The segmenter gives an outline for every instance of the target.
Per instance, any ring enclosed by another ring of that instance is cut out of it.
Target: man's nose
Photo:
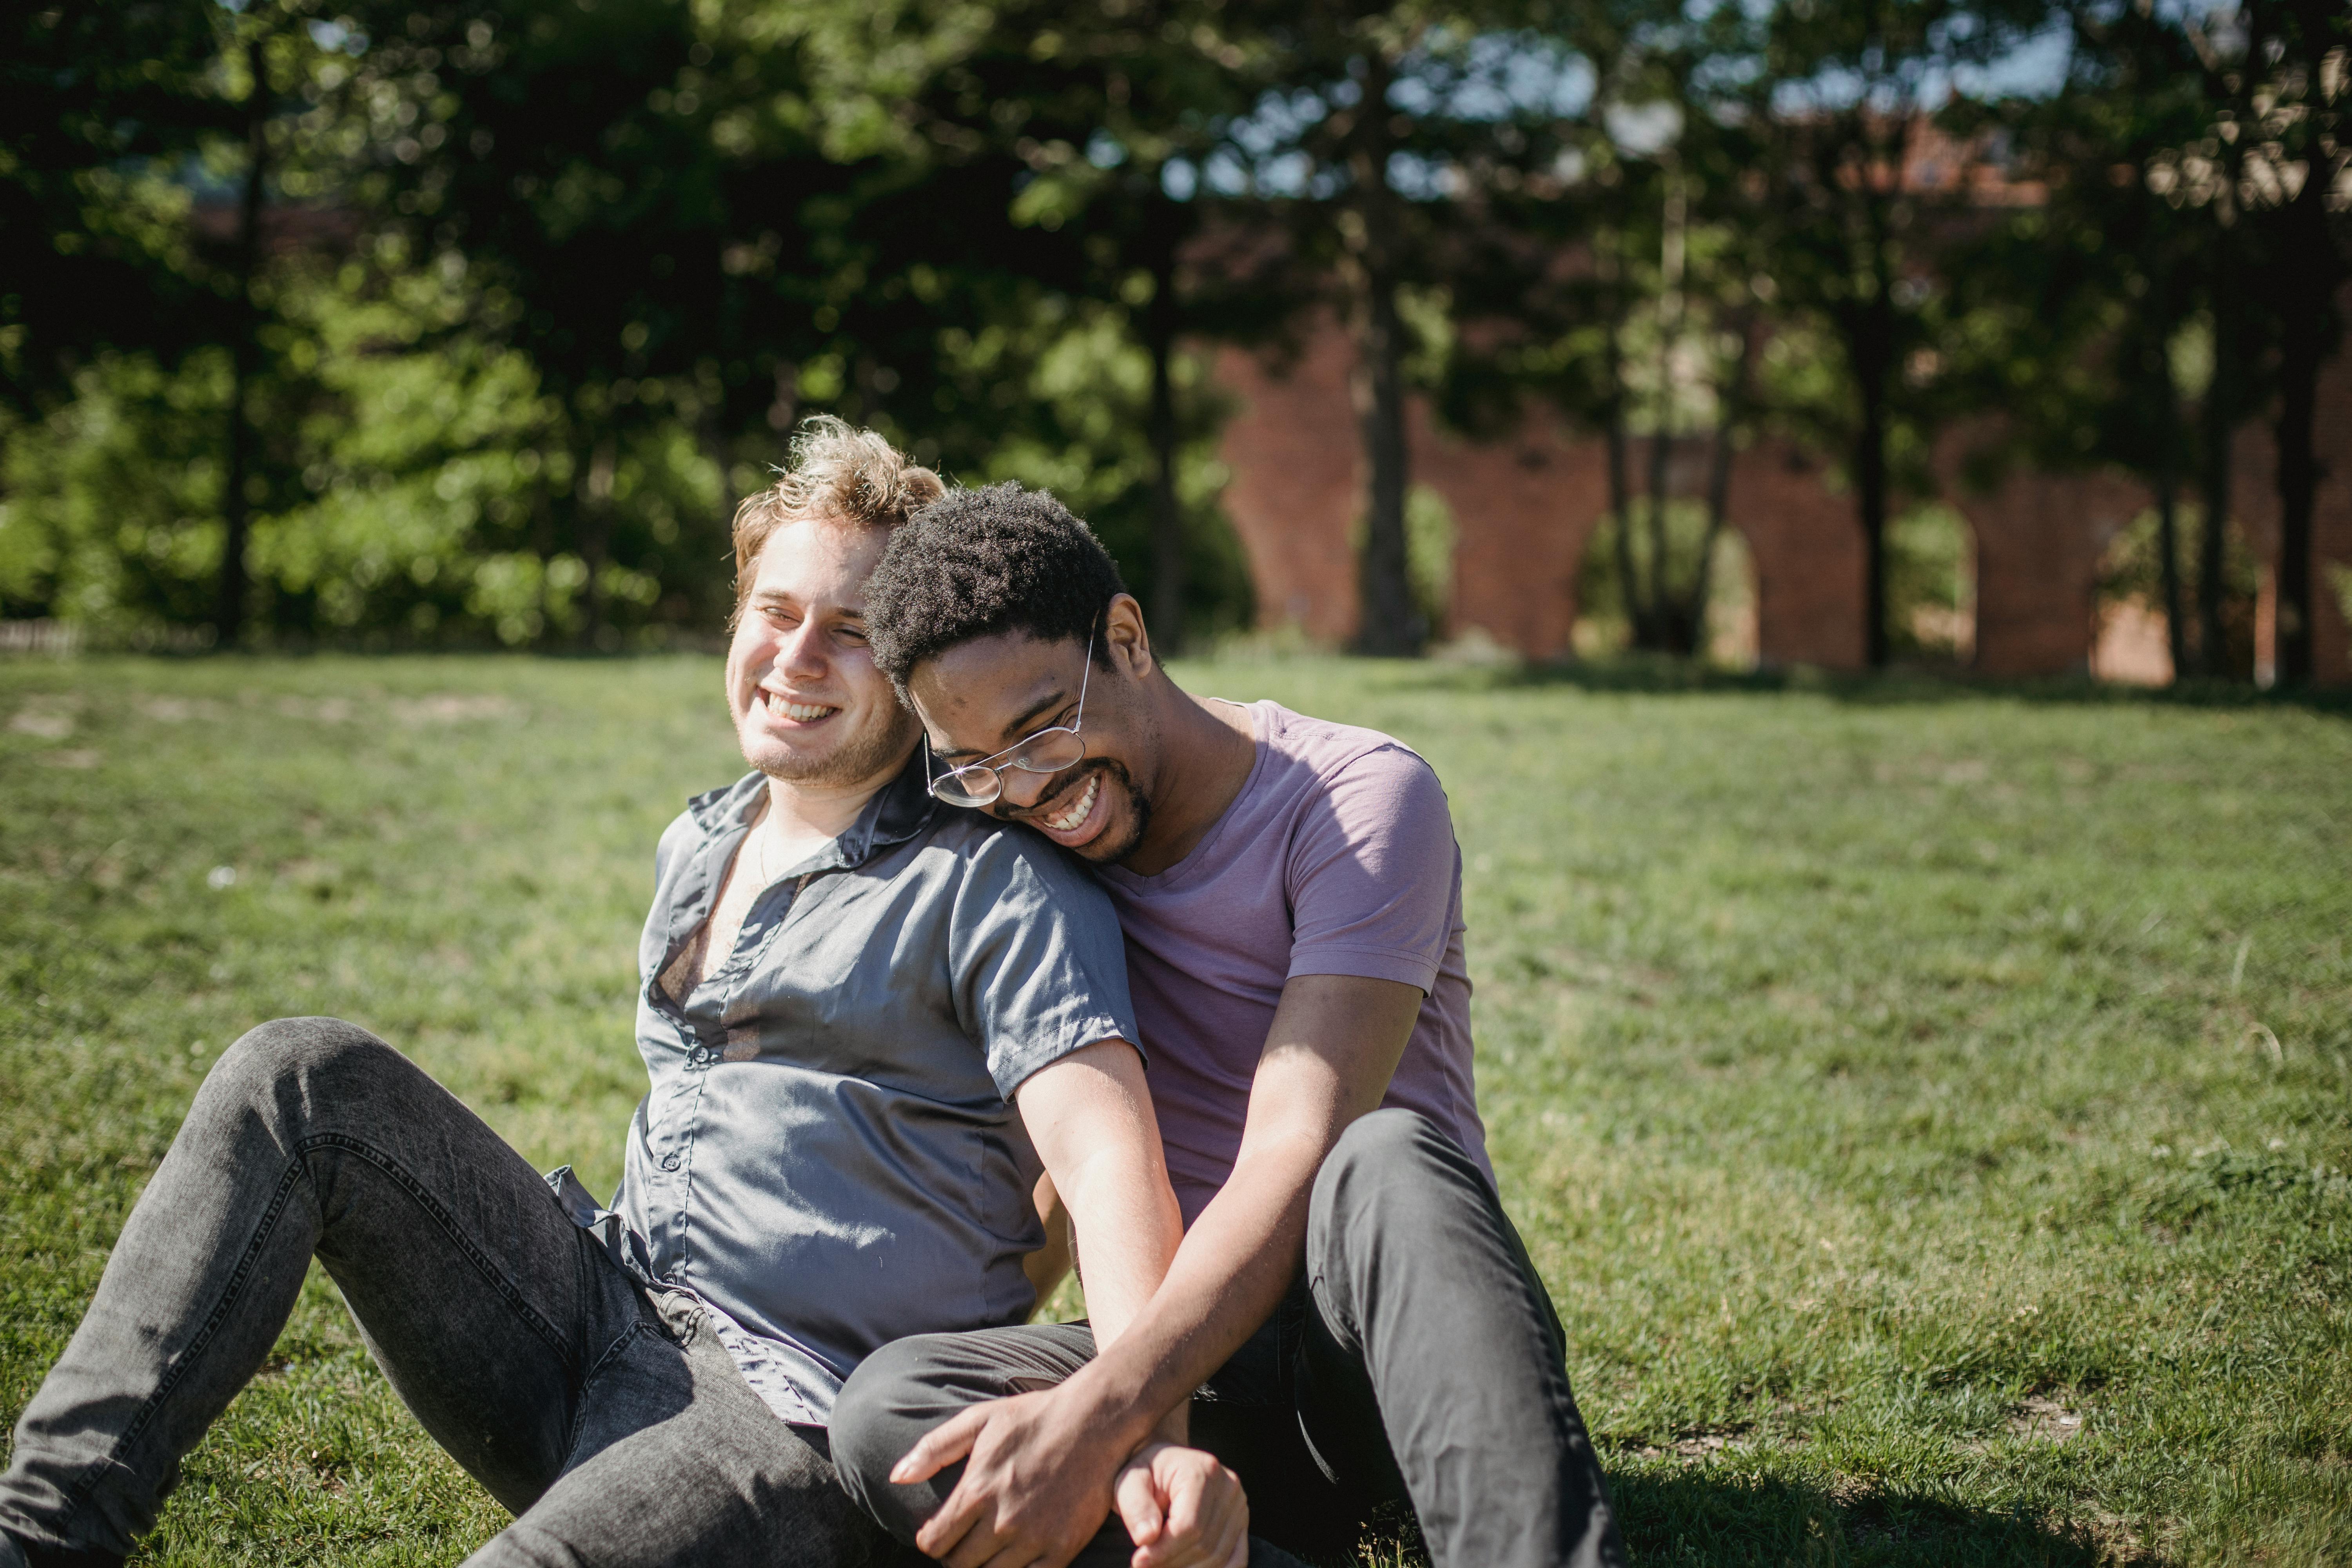
[[[1009,767],[998,769],[1000,786],[999,803],[1024,811],[1036,805],[1045,795],[1057,775]]]
[[[781,640],[775,661],[776,668],[791,675],[807,678],[821,677],[828,668],[823,631],[812,617],[786,633]]]

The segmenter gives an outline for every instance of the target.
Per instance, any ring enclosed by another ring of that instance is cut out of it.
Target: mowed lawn
[[[1642,1563],[2347,1563],[2352,1556],[2352,719],[2284,705],[2051,700],[1922,687],[1629,692],[1444,668],[1304,660],[1185,666],[1187,685],[1385,728],[1423,751],[1446,782],[1465,856],[1482,1095],[1505,1192],[1567,1323],[1575,1381]],[[0,661],[0,1417],[11,1422],[79,1316],[115,1234],[210,1062],[245,1027],[289,1012],[342,1015],[408,1050],[542,1167],[569,1161],[608,1187],[642,1077],[629,1037],[633,954],[656,834],[688,795],[737,774],[713,660],[433,659]],[[371,1367],[331,1288],[317,1277],[269,1368],[194,1456],[142,1562],[450,1564],[499,1528],[505,1516],[423,1436]]]

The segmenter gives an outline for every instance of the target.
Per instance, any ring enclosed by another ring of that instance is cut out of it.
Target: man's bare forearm
[[[1183,1239],[1159,1290],[1115,1347],[1099,1357],[1072,1385],[1096,1405],[1090,1417],[1136,1442],[1169,1410],[1178,1406],[1265,1321],[1290,1286],[1303,1255],[1309,1194],[1323,1161],[1347,1125],[1379,1104],[1418,1014],[1422,993],[1408,984],[1349,976],[1295,976],[1286,985],[1255,1078],[1240,1150],[1226,1179]]]
[[[1141,1443],[1235,1352],[1276,1308],[1293,1280],[1303,1248],[1308,1193],[1325,1151],[1323,1139],[1302,1135],[1244,1152],[1223,1188],[1188,1231],[1156,1295],[1072,1384],[1097,1404],[1107,1429],[1129,1444]]]
[[[1181,1233],[1181,1217],[1160,1165],[1129,1151],[1103,1150],[1066,1174],[1073,1187],[1063,1193],[1087,1291],[1087,1310],[1098,1344],[1107,1345],[1119,1339],[1160,1284],[1178,1249]]]

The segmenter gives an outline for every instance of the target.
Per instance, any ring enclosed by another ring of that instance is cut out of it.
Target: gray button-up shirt
[[[1107,1037],[1136,1041],[1120,934],[1107,897],[1089,876],[1043,837],[932,800],[917,757],[842,837],[757,896],[731,953],[707,955],[702,980],[682,997],[671,994],[766,789],[760,773],[696,798],[660,839],[655,900],[641,940],[636,1037],[652,1084],[630,1127],[625,1178],[607,1215],[559,1172],[556,1185],[577,1220],[601,1229],[618,1258],[650,1282],[692,1289],[752,1386],[788,1421],[824,1424],[841,1382],[866,1353],[898,1336],[1019,1323],[1035,1304],[1020,1260],[1044,1240],[1031,1194],[1042,1167],[1010,1100],[1024,1078],[1069,1053]]]

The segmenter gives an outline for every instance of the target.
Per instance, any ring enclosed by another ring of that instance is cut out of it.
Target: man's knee
[[[1318,1171],[1310,1196],[1307,1247],[1310,1259],[1329,1257],[1332,1248],[1356,1235],[1375,1236],[1392,1225],[1434,1225],[1466,1203],[1489,1205],[1492,1200],[1480,1170],[1462,1148],[1424,1116],[1409,1110],[1389,1107],[1361,1117],[1345,1130]]]
[[[1430,1178],[1454,1184],[1466,1174],[1475,1180],[1475,1167],[1460,1147],[1421,1113],[1399,1107],[1372,1111],[1351,1123],[1341,1134],[1318,1173],[1311,1197],[1312,1209],[1327,1213],[1342,1206],[1365,1203]]]
[[[943,1418],[940,1391],[929,1377],[929,1336],[915,1336],[885,1345],[859,1363],[836,1397],[829,1427],[831,1458],[845,1491],[898,1540],[909,1543],[950,1488],[954,1468],[936,1485],[898,1486],[888,1480],[889,1471],[913,1445]]]
[[[255,1106],[319,1102],[348,1104],[361,1097],[365,1085],[394,1073],[415,1070],[394,1049],[362,1028],[331,1017],[289,1017],[274,1020],[249,1030],[226,1049],[208,1075],[198,1100]]]

